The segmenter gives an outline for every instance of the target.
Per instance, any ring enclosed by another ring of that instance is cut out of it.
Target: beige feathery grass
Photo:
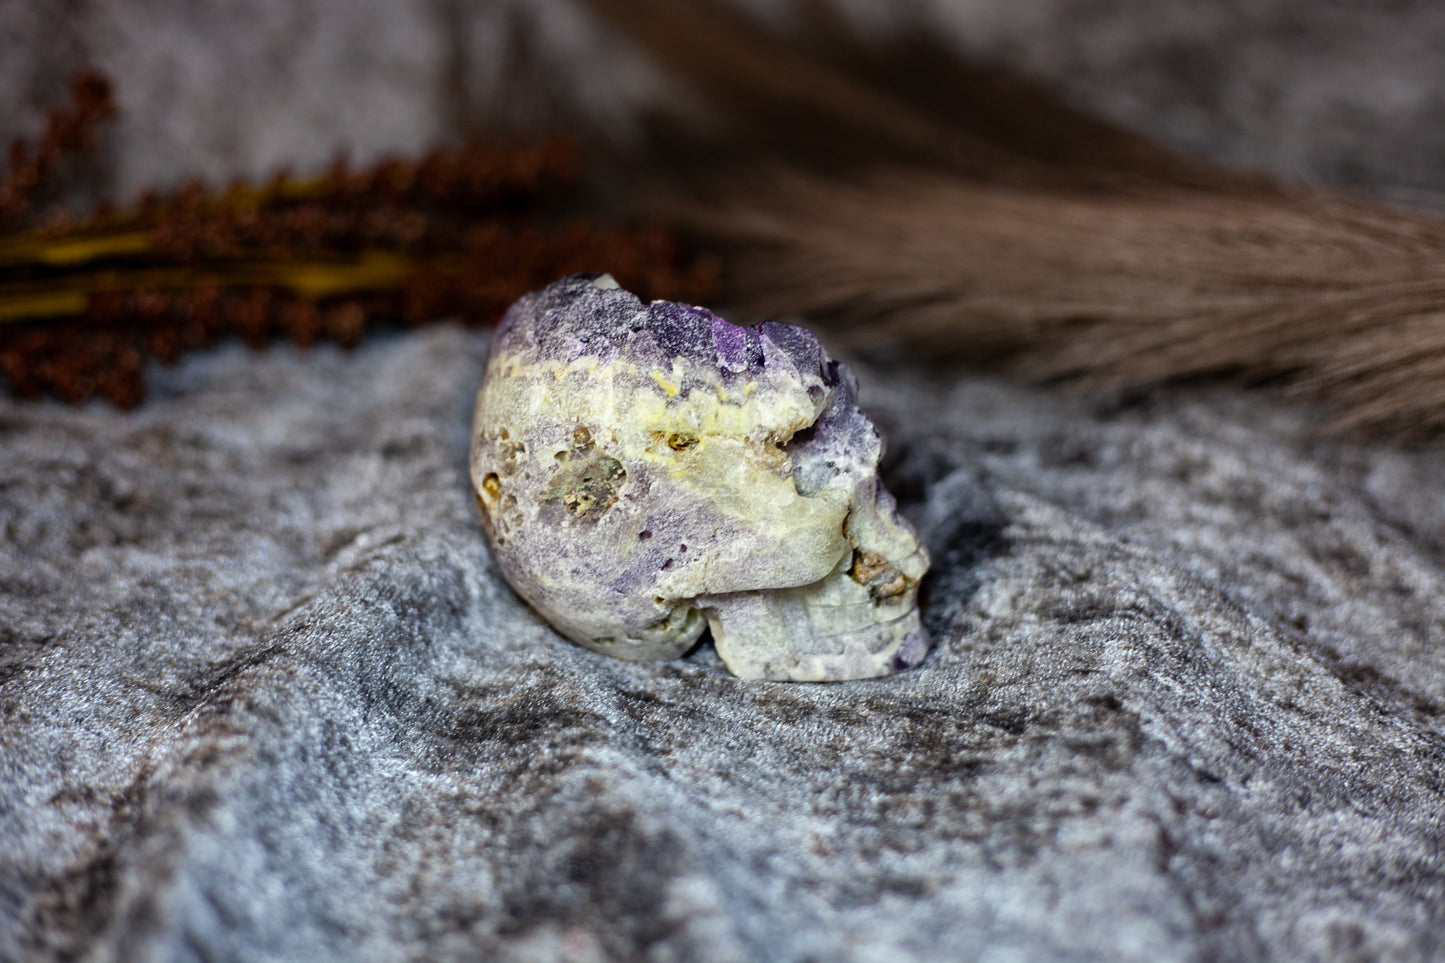
[[[589,0],[595,10],[701,95],[714,126],[667,120],[657,143],[667,166],[651,174],[666,207],[730,254],[730,300],[752,315],[800,315],[834,328],[858,347],[905,344],[918,355],[998,365],[1035,377],[1080,376],[1126,384],[1211,374],[1280,381],[1327,400],[1344,423],[1395,428],[1445,428],[1445,220],[1279,185],[1185,160],[1063,105],[1036,88],[962,64],[916,37],[869,44],[809,7],[808,44],[782,38],[724,7],[649,0]]]

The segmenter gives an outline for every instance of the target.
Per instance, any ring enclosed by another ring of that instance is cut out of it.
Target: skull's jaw
[[[729,670],[740,678],[779,681],[843,681],[892,675],[921,663],[930,645],[916,605],[916,584],[883,599],[857,576],[857,563],[849,558],[822,581],[792,589],[734,593],[697,600],[708,616],[716,651]]]

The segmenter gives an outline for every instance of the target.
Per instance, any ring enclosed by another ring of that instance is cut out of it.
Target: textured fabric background
[[[154,399],[135,413],[0,400],[0,959],[983,960],[1440,959],[1445,936],[1445,449],[1330,440],[1315,412],[1221,386],[1093,395],[863,365],[864,402],[891,436],[886,478],[936,555],[924,605],[937,648],[921,668],[890,680],[821,686],[738,683],[705,647],[674,663],[632,666],[575,649],[537,620],[499,581],[475,519],[465,475],[469,415],[486,336],[440,327],[370,342],[358,351],[224,348],[156,374]],[[624,117],[656,84],[564,6],[91,2],[69,6],[0,3],[5,123],[30,124],[73,64],[96,58],[115,75],[128,114],[111,141],[118,185],[321,162],[343,141],[361,152],[407,148],[436,137],[494,93],[483,66],[510,9],[547,38],[578,115]],[[1133,16],[1126,6],[1058,0],[1021,14],[1004,2],[900,6],[893,17],[939,18],[970,47],[1065,83],[1076,97],[1209,155],[1388,190],[1439,189],[1441,16],[1425,3],[1393,5],[1391,17],[1332,5],[1162,3]]]
[[[103,0],[0,0],[0,139],[39,129],[44,107],[63,98],[67,77],[79,66],[98,66],[114,79],[123,115],[110,137],[110,184],[120,195],[197,176],[215,179],[321,166],[343,149],[360,161],[388,151],[409,151],[498,115],[523,128],[560,115],[607,128],[625,139],[639,108],[668,95],[663,79],[569,0],[437,0],[396,4],[380,0]],[[1385,3],[1289,0],[1032,0],[831,0],[870,31],[921,28],[979,59],[1042,79],[1077,103],[1197,155],[1306,182],[1349,185],[1438,205],[1445,191],[1445,10],[1432,0],[1391,0]],[[734,0],[778,21],[782,0]],[[509,82],[521,52],[542,65]]]

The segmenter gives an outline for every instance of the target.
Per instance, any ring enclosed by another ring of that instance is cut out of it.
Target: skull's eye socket
[[[696,436],[680,433],[673,433],[667,439],[668,447],[676,451],[682,451],[690,449],[696,446],[699,440]]]

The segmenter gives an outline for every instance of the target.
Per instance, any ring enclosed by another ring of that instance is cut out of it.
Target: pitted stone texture
[[[701,308],[665,302],[644,305],[606,275],[567,278],[518,301],[498,328],[475,412],[471,473],[483,522],[504,576],[559,632],[595,651],[628,659],[669,659],[687,652],[709,625],[719,654],[731,671],[745,678],[829,682],[891,674],[918,664],[928,647],[917,609],[917,587],[928,557],[876,475],[883,439],[857,405],[857,384],[849,369],[830,359],[809,331],[787,324],[737,327]]]

